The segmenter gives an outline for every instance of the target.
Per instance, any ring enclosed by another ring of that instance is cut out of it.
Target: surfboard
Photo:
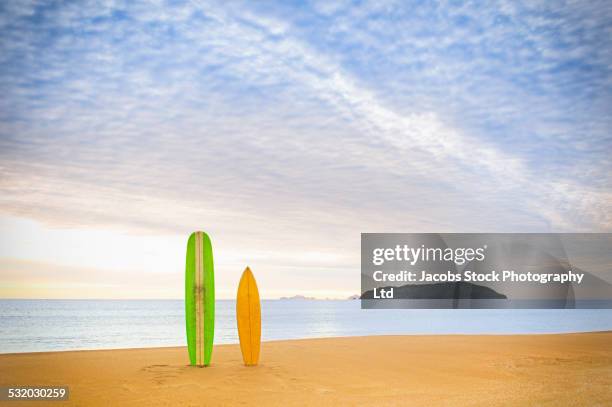
[[[191,366],[209,366],[212,353],[214,334],[215,306],[214,271],[212,248],[209,236],[205,232],[197,231],[190,235],[187,246],[185,277],[185,302],[186,332],[189,358]]]
[[[261,338],[261,312],[258,288],[254,277],[249,267],[247,267],[241,277],[237,293],[236,311],[238,331],[241,351],[245,365],[249,366],[258,364],[260,354]]]

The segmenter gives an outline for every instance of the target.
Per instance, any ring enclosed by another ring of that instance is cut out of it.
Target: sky
[[[312,2],[213,2],[195,1],[1,2],[0,12],[0,298],[182,298],[186,240],[193,230],[204,230],[211,236],[215,258],[217,298],[233,298],[242,271],[248,264],[254,272],[263,298],[297,295],[340,298],[359,293],[360,232],[611,232],[612,226],[612,5],[609,1],[505,2],[316,1]]]

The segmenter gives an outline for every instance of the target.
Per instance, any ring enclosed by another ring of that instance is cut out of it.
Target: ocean
[[[289,300],[263,300],[262,305],[262,339],[266,341],[287,339],[350,336],[405,334],[514,334],[582,332],[612,330],[612,309],[547,309],[539,310],[517,309],[361,310],[359,301]],[[185,346],[185,341],[183,300],[0,300],[0,353],[172,346]],[[235,300],[218,300],[216,306],[215,344],[238,343],[235,319]]]

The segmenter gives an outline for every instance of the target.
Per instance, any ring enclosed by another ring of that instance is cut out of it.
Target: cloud
[[[116,273],[97,268],[75,267],[42,262],[2,258],[0,262],[0,267],[2,271],[2,282],[0,282],[0,298],[68,298],[72,299],[87,298],[138,298],[142,299],[153,298],[180,298],[181,289],[180,280],[174,274],[128,273]]]
[[[183,234],[200,224],[242,251],[264,252],[274,246],[287,267],[295,250],[335,253],[344,260],[333,266],[339,270],[357,265],[348,260],[357,249],[360,231],[602,231],[612,229],[610,105],[612,54],[608,41],[611,11],[604,3],[554,5],[508,2],[497,8],[467,3],[411,6],[396,2],[318,4],[300,9],[288,4],[232,4],[194,1],[152,4],[126,2],[67,4],[42,3],[12,9],[6,4],[0,15],[0,138],[0,209],[7,215],[39,220],[55,227],[112,228],[140,233]]]

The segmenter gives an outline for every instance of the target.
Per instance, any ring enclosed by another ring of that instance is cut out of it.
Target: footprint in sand
[[[148,365],[141,370],[152,375],[152,378],[157,385],[165,384],[168,379],[176,378],[181,369],[181,367],[165,365],[158,364],[156,365]]]

